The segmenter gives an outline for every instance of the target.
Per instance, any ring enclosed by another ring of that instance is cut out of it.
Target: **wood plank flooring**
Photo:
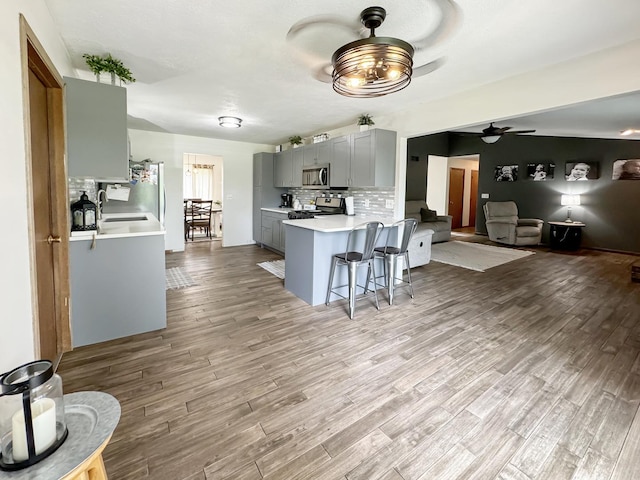
[[[136,479],[173,480],[231,479],[238,480],[278,479],[401,480],[479,479],[527,480],[538,479],[640,479],[640,414],[640,284],[630,282],[630,266],[639,257],[594,251],[561,254],[538,246],[534,255],[480,273],[434,262],[413,270],[414,300],[398,289],[393,307],[382,301],[379,312],[368,298],[357,303],[355,320],[349,320],[344,300],[312,308],[283,289],[283,282],[255,264],[279,258],[273,253],[255,246],[222,248],[220,242],[188,243],[186,252],[167,254],[167,267],[183,266],[199,285],[167,292],[168,329],[78,349],[64,356],[59,369],[66,392],[100,390],[113,394],[122,404],[122,418],[103,456],[111,480]],[[489,241],[482,237],[467,236],[458,239]]]

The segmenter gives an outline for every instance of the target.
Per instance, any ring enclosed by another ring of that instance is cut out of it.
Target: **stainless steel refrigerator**
[[[103,213],[122,213],[149,212],[154,214],[163,226],[165,222],[166,202],[166,198],[164,178],[164,164],[151,162],[149,159],[141,162],[130,162],[131,181],[127,184],[119,184],[121,188],[129,188],[128,200],[124,201],[111,198],[102,204],[102,209]],[[106,188],[107,186],[103,184],[102,188]]]

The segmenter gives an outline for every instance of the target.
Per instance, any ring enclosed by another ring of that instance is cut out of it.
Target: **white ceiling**
[[[400,38],[419,47],[414,59],[416,67],[441,58],[443,66],[430,74],[418,77],[403,91],[375,99],[352,99],[335,94],[330,84],[315,79],[313,71],[329,63],[333,50],[358,37],[353,29],[325,23],[306,28],[287,42],[287,32],[296,23],[318,15],[329,15],[349,25],[358,25],[359,14],[371,1],[250,0],[219,2],[208,0],[45,0],[81,78],[93,79],[81,54],[112,54],[130,68],[138,82],[128,85],[129,127],[150,130],[268,144],[284,143],[289,136],[298,134],[304,137],[354,123],[358,115],[365,112],[375,117],[386,115],[503,79],[639,39],[640,2],[636,0],[537,0],[528,2],[512,0],[455,0],[460,16],[440,14],[451,9],[451,0],[388,0],[381,4],[387,11],[387,19],[375,34]],[[604,136],[600,131],[618,131],[638,124],[639,100],[611,100],[600,105],[581,105],[578,115],[557,111],[497,123],[520,128],[537,128],[536,134],[557,135],[556,127],[567,130],[565,135]],[[224,114],[243,118],[242,129],[222,129],[216,119]],[[421,40],[429,37],[442,22],[446,28],[436,41],[421,47]]]

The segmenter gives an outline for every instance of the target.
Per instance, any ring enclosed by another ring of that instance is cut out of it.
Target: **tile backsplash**
[[[82,192],[85,191],[87,195],[92,202],[96,203],[97,199],[97,182],[93,179],[89,179],[70,177],[68,182],[69,188],[69,198],[70,204],[72,204],[80,199]]]
[[[308,204],[315,200],[316,197],[324,195],[327,196],[331,195],[345,197],[350,196],[354,197],[354,211],[356,215],[379,215],[383,216],[392,215],[394,209],[386,207],[387,200],[391,200],[391,204],[395,205],[395,189],[392,187],[386,188],[378,187],[360,188],[353,187],[343,190],[317,190],[301,189],[295,188],[288,191],[303,204]]]

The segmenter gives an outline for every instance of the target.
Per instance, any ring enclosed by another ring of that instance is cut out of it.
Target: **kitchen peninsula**
[[[72,340],[73,348],[145,332],[166,328],[166,297],[165,286],[164,229],[155,216],[149,213],[114,213],[104,215],[98,223],[98,232],[88,236],[71,236],[70,243],[71,312]]]
[[[379,221],[384,224],[385,229],[380,236],[378,244],[382,245],[386,240],[386,228],[392,225],[393,219],[389,217],[367,216],[329,215],[308,219],[284,220],[287,243],[285,255],[285,288],[314,307],[325,302],[332,255],[346,251],[348,233],[358,225],[372,221]],[[335,285],[347,284],[346,267],[337,270],[334,280]],[[360,269],[358,283],[364,286],[366,275],[366,269]],[[382,275],[382,261],[376,263],[376,275]],[[338,297],[332,296],[332,301]]]

